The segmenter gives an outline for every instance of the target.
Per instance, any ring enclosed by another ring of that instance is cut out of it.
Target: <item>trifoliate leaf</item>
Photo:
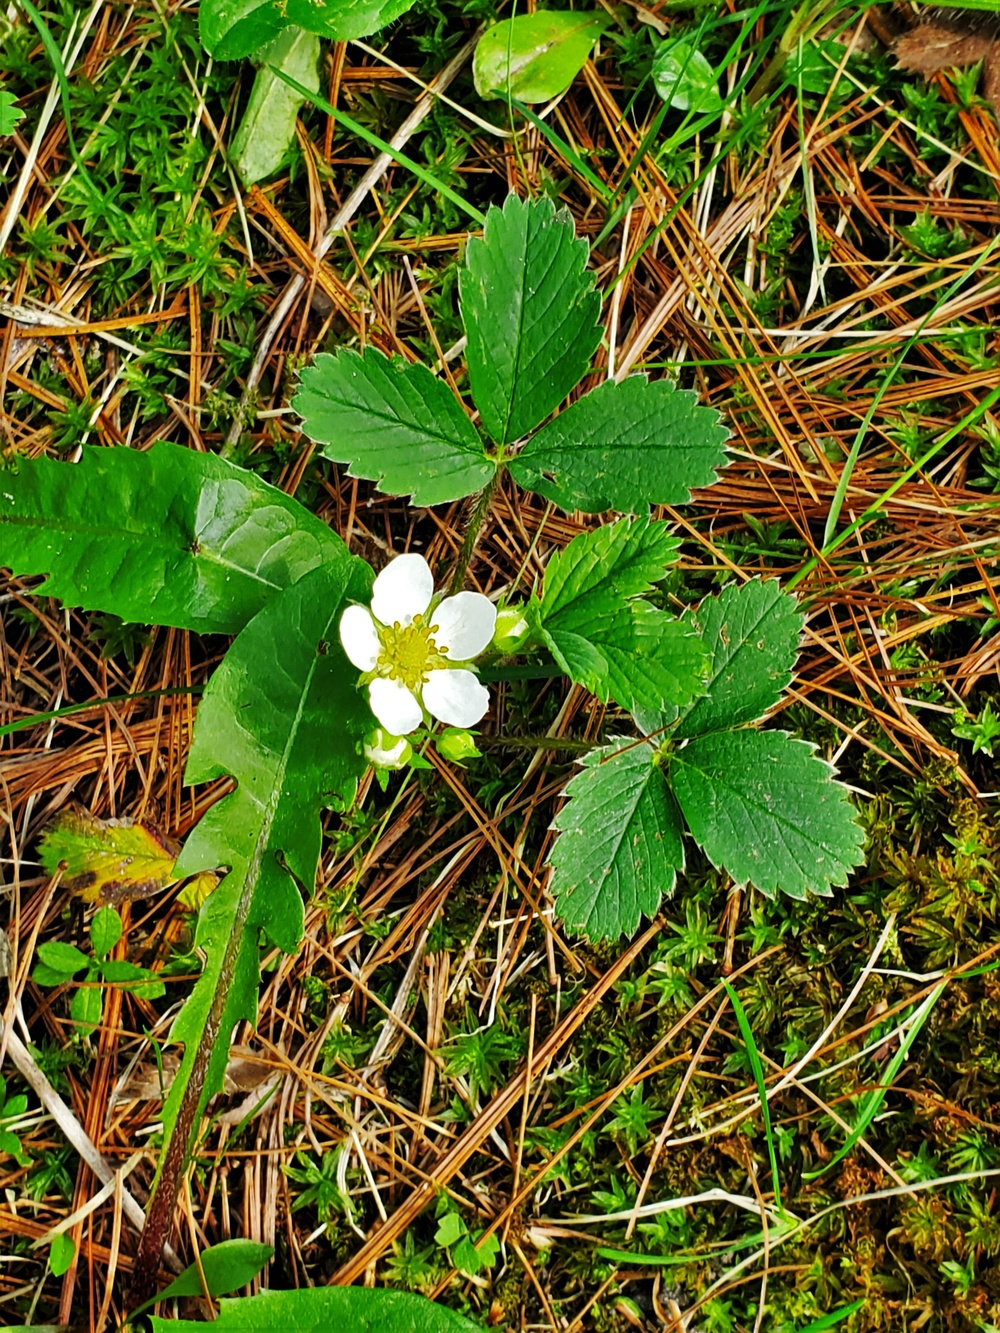
[[[727,586],[717,597],[704,599],[696,610],[687,611],[680,622],[699,634],[711,658],[706,686],[708,691],[684,708],[636,710],[635,717],[642,733],[649,735],[677,723],[676,736],[691,737],[719,730],[725,730],[759,720],[781,697],[791,680],[804,618],[793,597],[783,592],[777,580],[753,580],[745,584]]]
[[[467,357],[473,396],[486,431],[498,444],[517,440],[543,421],[581,380],[600,341],[600,301],[593,274],[587,271],[588,247],[585,240],[576,240],[572,218],[566,209],[556,212],[551,200],[521,201],[511,194],[502,209],[490,208],[482,239],[470,239],[460,282],[462,312],[468,339]]]
[[[651,382],[638,374],[619,383],[607,382],[577,400],[532,436],[509,466],[517,483],[536,491],[568,510],[646,512],[650,503],[685,504],[693,488],[711,485],[725,460],[724,443],[727,433],[716,410],[698,405],[694,392],[675,389],[668,379]]]
[[[808,891],[827,896],[832,885],[845,885],[851,869],[862,861],[863,836],[843,786],[835,781],[833,767],[815,755],[815,746],[777,731],[740,730],[699,736],[670,755],[669,776],[692,835],[716,867],[727,871],[737,883],[749,882],[770,897],[778,890],[802,900]]]
[[[654,752],[648,744],[616,738],[611,744],[591,752],[583,759],[583,771],[572,777],[565,791],[568,799],[553,824],[558,833],[550,858],[553,870],[550,886],[559,916],[569,928],[578,930],[591,939],[616,939],[619,935],[635,933],[642,915],[654,915],[664,894],[672,894],[677,872],[684,869],[682,826],[676,804],[654,759]]]
[[[6,90],[0,87],[0,137],[5,137],[12,134],[25,113],[15,105],[17,98]]]
[[[389,358],[370,347],[363,353],[341,348],[335,355],[321,354],[303,374],[292,405],[303,418],[303,430],[322,446],[325,457],[349,465],[349,475],[376,481],[380,490],[393,495],[411,494],[415,505],[433,505],[464,497],[482,488],[494,473],[496,464],[486,456],[480,436],[450,389],[421,363],[408,363],[401,357]]]
[[[298,1290],[263,1290],[248,1298],[223,1298],[215,1321],[216,1333],[273,1333],[278,1329],[298,1333],[477,1333],[481,1333],[481,1325],[473,1323],[460,1314],[421,1295],[383,1288],[317,1286]],[[202,1333],[203,1322],[169,1319],[151,1316],[152,1333]]]
[[[511,96],[525,103],[547,101],[563,93],[583,67],[597,39],[612,21],[609,16],[597,13],[546,10],[516,16],[493,25],[480,38],[473,58],[473,73],[476,90],[482,98]]]
[[[215,60],[234,60],[252,55],[265,45],[291,21],[272,0],[201,0],[198,16],[200,41],[208,53]]]
[[[164,1109],[165,1132],[169,1142],[190,1084],[196,1113],[222,1084],[231,1032],[239,1020],[254,1021],[259,982],[258,943],[261,934],[287,952],[297,947],[304,917],[299,885],[312,890],[321,843],[320,808],[351,801],[365,765],[360,745],[373,720],[339,641],[338,625],[346,603],[370,601],[371,569],[353,556],[346,564],[316,569],[268,603],[239,636],[212,677],[199,707],[185,781],[200,784],[228,774],[237,781],[237,789],[215,804],[192,831],[176,864],[178,877],[213,867],[229,866],[230,872],[200,910],[194,944],[205,959],[204,969],[171,1031],[172,1040],[185,1042],[184,1055]],[[179,1117],[186,1131],[197,1132],[199,1113]],[[200,1090],[191,1082],[194,1069],[206,1072]]]
[[[278,76],[270,66],[274,66],[314,93],[320,91],[319,68],[320,38],[295,26],[283,30],[259,52],[260,67],[257,72],[250,98],[230,147],[230,158],[247,187],[277,171],[289,147],[294,141],[297,116],[305,99]]]
[[[575,538],[566,549],[549,560],[542,598],[528,606],[537,633],[566,674],[605,701],[613,697],[622,707],[658,709],[667,704],[680,705],[701,691],[708,658],[698,636],[675,618],[636,598],[664,576],[666,564],[675,558],[678,543],[667,532],[666,523],[625,519]]]
[[[721,112],[725,104],[719,93],[715,75],[706,57],[691,44],[681,39],[674,39],[662,43],[656,53],[653,65],[653,83],[659,96],[673,108],[697,112]]]
[[[9,470],[0,470],[0,565],[19,575],[49,575],[35,591],[87,609],[112,613],[129,622],[172,626],[203,632],[237,633],[274,594],[320,564],[343,566],[350,558],[342,540],[296,501],[252,473],[213,455],[162,442],[143,452],[123,448],[84,447],[79,464],[20,457]]]
[[[60,813],[42,836],[39,848],[41,863],[47,875],[53,875],[64,865],[62,887],[90,902],[120,903],[153,895],[176,881],[174,866],[179,847],[153,825],[129,818],[101,820],[80,807],[70,807]]]

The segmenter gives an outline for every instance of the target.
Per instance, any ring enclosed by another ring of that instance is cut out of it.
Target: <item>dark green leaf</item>
[[[248,186],[276,172],[295,136],[296,120],[304,99],[268,67],[274,65],[314,92],[320,87],[318,67],[320,49],[319,38],[296,27],[283,29],[259,54],[260,64],[249,100],[230,148],[230,157],[244,184]]]
[[[724,443],[727,433],[716,410],[698,405],[694,393],[675,389],[666,378],[651,383],[643,376],[633,376],[620,383],[607,382],[574,402],[528,440],[509,468],[520,485],[538,492],[567,510],[646,512],[650,503],[685,504],[694,488],[713,484],[717,469],[725,463]]]
[[[274,594],[320,564],[344,566],[349,557],[343,542],[299,503],[254,475],[217,457],[160,442],[144,453],[124,448],[87,447],[76,466],[44,459],[18,458],[16,468],[0,473],[0,563],[18,575],[49,574],[37,591],[76,606],[113,613],[128,621],[173,626],[203,632],[237,633]]]
[[[298,1290],[263,1291],[248,1299],[222,1299],[219,1314],[213,1325],[217,1333],[274,1333],[278,1330],[300,1333],[481,1333],[480,1328],[458,1313],[418,1295],[381,1288],[324,1286]],[[199,1333],[205,1326],[202,1322],[162,1319],[154,1316],[151,1320],[154,1333]]]
[[[526,103],[548,101],[565,91],[584,65],[596,41],[612,20],[605,14],[546,10],[516,16],[493,25],[480,39],[474,55],[473,72],[476,90],[483,98],[512,96]]]
[[[699,634],[711,657],[706,692],[685,708],[636,710],[635,717],[640,728],[647,736],[680,721],[675,733],[680,737],[690,737],[744,725],[760,719],[782,696],[790,681],[805,617],[792,596],[783,592],[777,580],[755,581],[726,587],[717,598],[705,598],[696,610],[686,612],[681,622]]]
[[[683,714],[676,734],[691,737],[756,721],[781,698],[791,679],[805,617],[792,596],[783,592],[777,580],[753,580],[740,586],[731,584],[715,598],[705,598],[695,612],[684,618],[699,635],[712,655],[706,695],[695,700]]]
[[[658,95],[671,106],[678,109],[704,113],[712,111],[721,112],[725,105],[719,93],[715,75],[707,59],[691,44],[680,38],[662,42],[657,51],[653,66],[653,81]]]
[[[593,619],[614,614],[628,598],[649,593],[666,574],[666,568],[676,560],[680,542],[669,533],[667,522],[625,518],[582,534],[573,539],[565,549],[550,558],[546,567],[541,609],[542,619],[547,626],[556,623],[584,632]]]
[[[581,380],[600,341],[600,301],[592,274],[587,271],[588,247],[586,241],[576,239],[572,219],[566,210],[557,212],[548,198],[524,203],[511,194],[502,210],[490,208],[482,239],[469,240],[466,265],[461,274],[461,305],[468,338],[467,356],[473,395],[487,433],[500,444],[519,439],[545,419]]]
[[[239,59],[253,54],[268,43],[289,21],[275,0],[201,0],[199,7],[199,37],[209,55],[218,60]]]
[[[371,569],[353,556],[347,563],[315,570],[268,603],[237,639],[214,674],[199,707],[185,781],[198,784],[231,774],[238,788],[211,807],[189,837],[176,864],[180,877],[224,865],[231,871],[200,909],[195,944],[205,958],[204,970],[172,1030],[172,1039],[185,1042],[184,1056],[164,1108],[165,1130],[170,1136],[202,1040],[211,1041],[211,1055],[199,1107],[220,1087],[228,1053],[228,1035],[239,1020],[254,1021],[259,980],[258,941],[260,933],[287,952],[298,947],[304,914],[298,885],[312,891],[321,842],[320,808],[351,801],[364,766],[360,742],[373,720],[337,637],[339,620],[347,602],[370,600]],[[215,993],[220,992],[221,1011],[212,1016]]]
[[[349,475],[376,481],[380,490],[393,495],[412,494],[413,504],[432,505],[458,499],[482,488],[495,472],[495,463],[486,456],[480,436],[448,386],[420,363],[409,364],[401,357],[388,358],[372,347],[362,353],[342,348],[334,355],[322,354],[303,372],[293,405],[303,418],[303,430],[323,447],[323,453],[332,460],[350,465]]]
[[[642,914],[649,916],[657,911],[663,894],[673,893],[677,872],[684,869],[682,826],[676,805],[648,743],[617,739],[583,758],[583,771],[573,777],[566,788],[567,801],[554,822],[558,835],[550,858],[553,869],[550,890],[555,899],[557,912],[569,928],[579,930],[590,939],[613,938],[636,931]]]
[[[201,1272],[196,1262],[192,1264],[153,1299],[159,1301],[185,1296],[201,1297],[203,1293],[202,1274],[210,1296],[220,1296],[234,1291],[250,1282],[273,1256],[272,1246],[245,1239],[231,1239],[219,1243],[203,1251],[200,1256]],[[171,1321],[167,1326],[172,1329],[178,1326]]]
[[[802,900],[808,891],[827,896],[832,885],[845,885],[851,869],[862,861],[863,836],[843,786],[834,780],[832,766],[816,756],[812,745],[777,731],[742,730],[716,733],[691,740],[672,754],[669,771],[674,790],[693,837],[717,868],[725,870],[738,883],[751,883],[770,897],[778,890]]]

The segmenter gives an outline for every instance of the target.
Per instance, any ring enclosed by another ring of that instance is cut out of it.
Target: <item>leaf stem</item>
[[[504,469],[501,464],[476,498],[460,550],[455,570],[449,586],[449,593],[453,595],[462,589],[467,570],[475,550],[482,525],[491,505],[494,492]]]

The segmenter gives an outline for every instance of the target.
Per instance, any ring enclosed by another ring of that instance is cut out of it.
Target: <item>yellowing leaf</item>
[[[52,875],[63,868],[62,885],[89,902],[118,903],[150,896],[175,882],[174,866],[179,847],[153,825],[128,818],[101,820],[79,807],[70,807],[59,814],[41,839],[40,854],[45,873]]]
[[[210,895],[218,887],[220,877],[214,871],[203,871],[193,876],[187,883],[177,896],[178,904],[191,911],[197,912]]]

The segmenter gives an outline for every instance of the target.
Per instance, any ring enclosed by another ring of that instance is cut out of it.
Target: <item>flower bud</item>
[[[364,754],[369,763],[378,769],[397,770],[405,767],[412,755],[412,747],[405,737],[391,735],[384,729],[378,726],[367,736],[364,743]]]
[[[509,607],[498,610],[492,642],[492,646],[504,655],[514,653],[530,632],[528,622],[521,607]]]
[[[473,734],[466,730],[455,728],[447,728],[436,737],[436,744],[439,754],[448,761],[461,764],[467,759],[481,757],[481,753],[476,746]]]

